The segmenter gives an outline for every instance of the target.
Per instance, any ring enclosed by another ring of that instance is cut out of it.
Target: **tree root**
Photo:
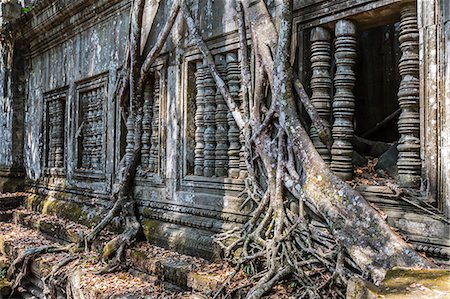
[[[263,0],[239,0],[237,22],[240,45],[241,67],[243,100],[234,99],[217,69],[213,57],[199,31],[185,0],[175,0],[168,20],[160,34],[156,44],[145,58],[140,57],[140,29],[144,0],[134,0],[130,37],[124,72],[116,94],[120,99],[121,109],[125,110],[126,91],[129,102],[128,108],[134,122],[133,154],[120,162],[119,183],[111,197],[114,204],[107,214],[85,239],[87,249],[103,229],[121,212],[126,221],[123,233],[108,242],[103,251],[103,259],[112,261],[98,273],[103,273],[118,270],[126,248],[132,243],[141,228],[135,214],[135,205],[132,195],[132,183],[140,160],[141,148],[143,87],[146,83],[150,68],[161,50],[181,10],[192,39],[200,50],[219,91],[245,139],[244,150],[248,174],[243,195],[247,195],[243,207],[252,201],[256,207],[245,225],[216,236],[215,240],[222,250],[224,258],[236,264],[235,270],[216,294],[220,294],[242,268],[249,269],[253,284],[246,298],[260,298],[279,282],[290,280],[298,284],[295,297],[322,298],[341,298],[348,278],[353,274],[361,275],[365,274],[375,282],[382,278],[385,270],[395,265],[429,267],[431,263],[412,251],[389,227],[360,195],[331,172],[315,149],[298,115],[294,89],[324,143],[330,148],[332,140],[329,126],[321,119],[293,70],[289,60],[292,23],[292,0],[282,0],[279,31],[275,26]],[[16,279],[15,288],[26,274],[31,258],[58,248],[40,248],[29,251],[14,262],[9,275],[15,274],[18,265],[22,269]],[[250,28],[256,67],[251,77],[246,46],[246,22]],[[48,278],[50,282],[58,272],[56,268]],[[377,235],[377,240],[370,239],[369,235]],[[257,84],[252,89],[252,76]],[[53,293],[50,283],[47,292]]]
[[[16,288],[20,285],[23,279],[28,275],[31,262],[38,256],[43,254],[50,253],[66,252],[73,248],[73,244],[64,247],[60,247],[52,245],[49,245],[31,248],[26,249],[22,252],[17,257],[10,266],[7,272],[7,277],[11,279],[11,278],[15,277],[13,283],[11,287],[11,296],[15,293]]]
[[[44,287],[43,292],[45,298],[57,298],[57,286],[68,277],[66,272],[63,273],[63,277],[58,278],[57,276],[59,275],[63,267],[64,267],[79,257],[69,254],[58,262],[57,264],[53,266],[51,272],[47,276],[42,279]]]

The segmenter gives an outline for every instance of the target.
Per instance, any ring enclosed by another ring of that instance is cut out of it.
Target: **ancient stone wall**
[[[23,145],[23,154],[28,190],[40,195],[35,208],[50,206],[54,202],[70,203],[73,213],[59,213],[65,217],[85,222],[94,219],[90,212],[109,206],[109,195],[117,182],[116,174],[122,156],[131,157],[134,139],[133,118],[123,119],[113,95],[116,80],[123,62],[129,26],[130,0],[75,0],[48,1],[44,0],[25,18],[24,39],[27,43],[24,83],[18,84],[25,92],[23,106],[25,112]],[[143,110],[142,159],[138,169],[133,192],[139,204],[139,215],[146,237],[159,245],[196,255],[212,257],[212,237],[215,233],[243,224],[251,207],[241,208],[246,169],[241,148],[242,138],[196,47],[179,18],[160,56],[152,67],[152,75],[145,89]],[[415,21],[415,2],[409,2],[406,11],[401,0],[383,0],[337,1],[310,0],[295,2],[293,61],[298,74],[305,82],[314,104],[333,129],[335,140],[331,153],[326,149],[311,129],[312,140],[324,157],[343,178],[350,179],[353,173],[353,144],[355,105],[354,85],[359,83],[354,69],[358,62],[358,40],[360,32],[385,25],[407,31]],[[233,0],[194,0],[190,7],[223,77],[236,99],[240,96],[239,44],[234,21],[235,11]],[[402,148],[405,161],[402,172],[416,177],[421,170],[417,145],[419,129],[419,96],[417,88],[410,88],[411,75],[417,80],[418,30],[395,44],[399,53],[405,53],[402,66],[410,64],[399,77],[405,79],[394,95],[397,101],[397,91],[413,92],[414,103],[399,95],[398,99],[405,121],[401,134],[408,143]],[[389,210],[389,221],[409,234],[427,236],[426,223],[440,233],[449,230],[438,218],[418,213],[418,209],[399,202],[398,196],[374,188],[362,189],[366,197]],[[172,1],[162,2],[148,1],[145,7],[142,45],[144,54],[150,50],[169,14]],[[10,165],[12,160],[12,133],[19,134],[9,126],[0,142],[0,164]],[[13,125],[12,117],[20,118],[22,114],[9,110],[1,113],[0,121]],[[432,241],[439,252],[445,245],[434,232]],[[267,1],[276,21],[278,1]],[[8,86],[7,72],[0,72],[3,85]],[[11,97],[0,97],[0,103],[11,103]],[[432,149],[445,161],[444,150]],[[410,185],[417,187],[418,180],[414,179]],[[421,131],[421,137],[434,138]],[[419,244],[427,242],[417,237]],[[433,174],[431,166],[425,170]],[[4,45],[1,51],[10,51]]]
[[[24,92],[23,88],[24,72],[23,45],[15,42],[15,32],[10,28],[0,33],[0,137],[0,190],[14,191],[20,188],[23,175],[23,157],[22,153],[24,136],[23,124],[24,112],[23,100]],[[20,9],[12,3],[2,2],[0,5],[0,26],[7,26],[8,22],[17,17],[20,13]]]

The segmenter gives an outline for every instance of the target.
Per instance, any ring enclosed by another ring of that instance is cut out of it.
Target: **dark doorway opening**
[[[398,128],[397,124],[399,112],[399,107],[397,95],[399,86],[401,79],[398,69],[398,63],[401,56],[398,39],[399,28],[398,23],[375,27],[358,33],[358,56],[355,68],[356,78],[356,82],[354,90],[355,100],[355,117],[354,119],[356,136],[376,141],[389,142],[387,143],[396,142],[399,138]]]

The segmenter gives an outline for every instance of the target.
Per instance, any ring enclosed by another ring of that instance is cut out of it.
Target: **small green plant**
[[[6,267],[4,267],[0,269],[0,279],[2,279],[6,278],[8,268]]]
[[[249,275],[253,274],[252,268],[251,265],[245,265],[243,268],[245,274]]]
[[[31,7],[29,6],[26,6],[22,7],[22,13],[26,14],[30,12],[31,11]]]

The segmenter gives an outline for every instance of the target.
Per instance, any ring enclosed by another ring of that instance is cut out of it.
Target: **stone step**
[[[428,269],[394,268],[387,272],[386,276],[379,286],[376,286],[355,276],[350,279],[347,288],[347,299],[375,299],[379,298],[392,299],[437,299],[450,298],[450,269]]]
[[[26,194],[17,192],[18,193],[0,193],[0,211],[7,211],[12,210],[19,207],[23,205]]]
[[[193,299],[193,292],[205,294],[218,286],[233,269],[227,268],[222,264],[215,264],[203,259],[179,254],[150,244],[146,242],[139,242],[127,250],[127,258],[128,266],[132,269],[127,274],[145,284],[157,284],[159,289],[174,293],[184,290],[188,292]],[[78,231],[87,229],[75,223],[71,223],[53,216],[38,214],[22,209],[15,209],[14,214],[14,223],[6,223],[0,229],[0,256],[7,257],[10,264],[20,252],[26,248],[59,243],[78,242],[80,237]],[[32,282],[37,289],[42,289],[41,278],[48,274],[51,268],[66,253],[60,253],[59,255],[51,254],[42,255],[31,264]],[[82,274],[78,274],[81,280],[85,279],[87,285],[92,277],[86,277]],[[88,288],[89,298],[101,298],[90,294],[95,291]],[[109,236],[103,236],[105,242]]]
[[[21,193],[4,193],[0,194],[0,222],[8,222],[12,221],[13,215],[13,210],[23,205],[25,196]]]
[[[56,216],[36,213],[25,209],[16,209],[13,213],[13,223],[38,231],[43,234],[49,239],[62,243],[75,243],[77,244],[83,241],[84,236],[89,233],[90,229],[87,227],[76,222],[60,218]],[[96,250],[100,252],[103,247],[115,234],[104,230],[91,246]]]
[[[146,242],[140,242],[127,251],[127,261],[130,267],[150,275],[155,275],[162,281],[169,282],[184,289],[203,292],[213,289],[225,279],[223,272],[224,264],[216,264],[201,258],[195,258],[191,256],[178,254],[178,253],[152,245]],[[68,243],[73,242],[78,243],[82,237],[81,231],[88,232],[88,228],[77,223],[66,220],[53,216],[34,213],[25,209],[17,209],[14,213],[14,222],[42,233],[46,236],[52,238]],[[99,253],[105,243],[114,236],[110,233],[105,233],[95,247]],[[233,269],[226,269],[226,273],[231,273]],[[213,271],[218,268],[222,271]]]
[[[145,280],[136,275],[133,275],[128,272],[120,272],[102,275],[98,275],[93,273],[96,268],[96,264],[99,257],[94,253],[84,254],[80,253],[80,261],[74,262],[73,268],[77,264],[76,271],[70,272],[68,281],[73,283],[72,287],[77,289],[78,294],[72,298],[98,299],[115,298],[143,298],[146,296],[154,297],[155,292],[158,291],[158,298],[169,297],[180,291],[173,285],[163,283],[155,276],[147,275]],[[0,256],[7,257],[9,264],[18,256],[21,251],[27,248],[46,245],[59,245],[47,239],[37,231],[10,223],[6,223],[0,227]],[[26,291],[21,294],[22,298],[43,298],[42,291],[43,286],[42,279],[50,273],[52,266],[65,256],[66,252],[56,254],[44,254],[35,259],[31,264],[31,274],[24,283],[23,288]],[[64,298],[62,292],[58,298]]]
[[[158,247],[145,242],[141,242],[128,249],[126,259],[130,266],[142,272],[154,275],[163,280],[171,282],[185,289],[192,290],[199,292],[206,293],[217,288],[226,278],[229,274],[233,273],[233,269],[224,263],[213,263],[203,259],[181,254]]]

